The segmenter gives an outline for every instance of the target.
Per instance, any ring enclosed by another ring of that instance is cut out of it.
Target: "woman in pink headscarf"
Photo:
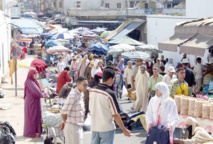
[[[42,130],[42,122],[41,111],[41,107],[40,98],[44,97],[41,90],[40,86],[37,80],[36,81],[36,77],[38,73],[36,70],[33,69],[29,71],[27,78],[25,82],[24,97],[24,115],[25,113],[24,122],[24,136],[27,137],[31,137],[35,138],[36,137],[40,137]]]

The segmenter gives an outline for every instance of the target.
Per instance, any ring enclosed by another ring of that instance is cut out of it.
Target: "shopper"
[[[64,105],[61,111],[61,114],[63,122],[60,126],[59,129],[62,130],[64,129],[65,142],[67,144],[83,144],[83,131],[82,126],[84,122],[84,109],[83,92],[87,89],[88,83],[87,78],[81,76],[77,78],[76,83],[77,84],[76,88],[72,91],[70,93],[66,100]]]
[[[147,128],[148,132],[155,126],[163,126],[167,128],[169,130],[170,134],[170,144],[173,143],[173,133],[175,129],[176,125],[177,127],[179,117],[178,116],[177,107],[175,102],[171,97],[170,99],[170,94],[168,86],[164,82],[160,82],[155,85],[156,90],[156,95],[150,100],[146,114],[146,116]]]
[[[111,68],[105,68],[102,79],[103,83],[97,86],[90,90],[90,96],[89,107],[92,121],[91,122],[92,140],[91,144],[113,144],[114,140],[115,131],[116,127],[115,128],[114,119],[116,122],[123,132],[125,136],[131,136],[131,132],[125,128],[123,123],[119,114],[120,113],[120,109],[114,91],[109,88],[113,85],[115,74],[114,70]]]

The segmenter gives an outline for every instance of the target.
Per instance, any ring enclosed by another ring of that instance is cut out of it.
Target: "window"
[[[76,3],[76,7],[79,8],[81,7],[81,1],[77,1]]]
[[[121,8],[121,3],[117,3],[117,8]]]
[[[130,1],[130,8],[134,8],[135,6],[135,2],[134,1]]]
[[[148,9],[149,8],[148,3],[145,3],[145,9]]]
[[[105,3],[105,8],[110,8],[110,7],[109,3]]]

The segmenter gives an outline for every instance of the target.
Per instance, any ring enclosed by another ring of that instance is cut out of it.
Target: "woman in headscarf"
[[[41,90],[40,86],[37,80],[36,79],[38,72],[35,70],[33,69],[29,71],[27,78],[25,82],[24,95],[24,134],[22,134],[26,137],[31,137],[35,138],[36,137],[40,137],[40,136],[42,132],[42,125],[41,108],[41,104],[40,99],[44,97]]]
[[[156,95],[150,100],[146,114],[147,129],[148,131],[154,126],[165,126],[170,132],[170,144],[173,144],[173,133],[178,122],[178,116],[177,107],[175,101],[171,98],[170,97],[170,92],[168,87],[166,83],[162,82],[160,82],[155,85],[156,91]]]
[[[142,65],[139,72],[137,74],[135,79],[136,89],[136,96],[137,98],[135,104],[134,110],[137,111],[143,111],[145,112],[147,108],[148,102],[148,83],[149,77],[150,77],[148,72],[146,70],[146,66]]]
[[[168,70],[171,65],[173,68],[173,59],[171,58],[170,57],[168,61],[165,65],[165,72],[168,73]]]
[[[94,63],[94,66],[91,71],[91,77],[94,78],[95,74],[98,72],[102,72],[101,67],[100,69],[101,63],[97,58]]]
[[[91,78],[91,71],[94,66],[94,62],[92,61],[90,61],[90,62],[87,67],[86,67],[84,76],[88,78],[89,81]]]
[[[174,140],[175,143],[182,144],[205,144],[203,143],[208,144],[213,143],[213,139],[207,132],[204,128],[202,128],[200,123],[195,119],[191,117],[188,117],[185,122],[185,124],[189,133],[188,138],[189,139],[183,140]]]

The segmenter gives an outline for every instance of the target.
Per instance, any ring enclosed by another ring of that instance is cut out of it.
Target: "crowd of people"
[[[177,107],[173,99],[175,95],[193,96],[201,92],[203,75],[204,71],[201,58],[197,58],[195,68],[190,68],[189,60],[185,54],[180,64],[176,68],[173,64],[172,59],[165,60],[163,55],[161,58],[152,57],[152,60],[145,61],[141,59],[134,61],[129,60],[125,66],[124,59],[119,57],[116,61],[103,61],[103,57],[95,55],[91,52],[88,53],[80,51],[75,53],[67,53],[61,56],[57,65],[58,75],[56,92],[63,98],[67,98],[61,112],[63,122],[60,126],[60,130],[64,130],[65,140],[68,144],[83,144],[83,131],[82,126],[89,112],[92,118],[91,125],[92,137],[91,144],[113,144],[116,126],[114,120],[123,132],[125,136],[132,136],[131,132],[125,127],[121,119],[120,115],[122,108],[119,102],[123,97],[124,89],[131,90],[136,92],[136,100],[131,108],[131,113],[142,112],[146,113],[147,132],[151,133],[156,126],[164,125],[168,131],[169,135],[170,144],[173,144],[173,133],[178,122],[178,118]],[[25,84],[25,121],[24,136],[35,137],[39,137],[41,133],[41,121],[37,122],[41,117],[39,100],[44,96],[38,83],[35,76],[37,72],[31,69]],[[192,127],[191,134],[186,141],[180,140],[174,140],[178,143],[191,143],[199,141],[200,143],[203,142],[213,141],[211,137],[206,134],[199,134],[205,130],[201,128],[199,124],[194,118],[187,120],[189,122],[188,126]],[[195,136],[202,137],[203,141]],[[73,88],[74,83],[77,85]],[[34,86],[34,89],[29,88]],[[33,110],[33,117],[31,115]],[[199,129],[199,131],[194,130]]]

